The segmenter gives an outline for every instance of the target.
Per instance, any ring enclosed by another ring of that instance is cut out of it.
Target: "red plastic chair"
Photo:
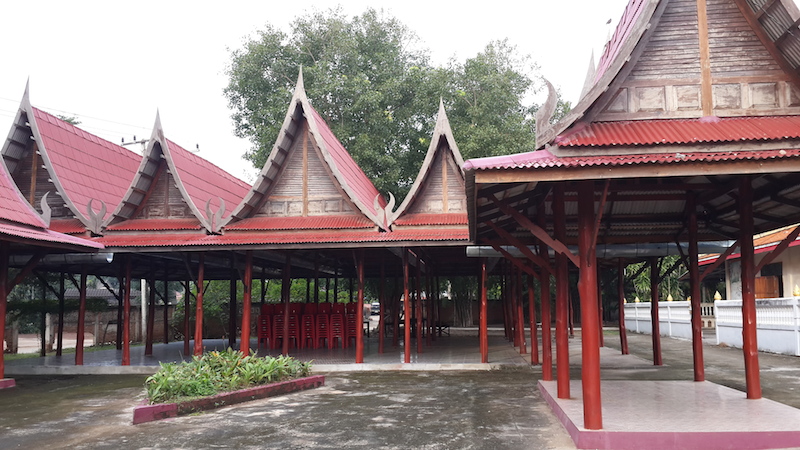
[[[344,304],[340,303],[334,303],[331,309],[331,313],[336,314],[340,314],[344,315],[345,313],[345,308]]]
[[[330,303],[325,302],[318,305],[318,313],[321,314],[330,314],[332,311],[332,306],[334,306]]]
[[[258,320],[258,349],[260,350],[262,343],[266,341],[268,343],[264,346],[267,347],[271,344],[272,338],[272,315],[260,314]]]
[[[273,336],[272,349],[277,349],[283,342],[283,337],[284,314],[275,314],[273,317],[273,325],[272,334]],[[289,315],[288,337],[291,345],[295,346],[299,345],[299,320],[297,315]]]
[[[353,345],[355,345],[357,339],[357,335],[360,322],[360,315],[356,314],[349,313],[345,315],[345,333],[346,337],[344,346],[346,349],[349,345],[351,338],[353,341]]]
[[[358,303],[356,302],[346,303],[345,308],[346,314],[356,314],[358,311]]]
[[[309,348],[317,348],[316,329],[316,322],[314,314],[303,314],[300,319],[300,333],[299,346],[301,349],[305,348],[307,343]]]
[[[343,348],[347,347],[346,333],[344,315],[340,313],[331,313],[329,320],[329,342],[328,340],[329,349],[333,348],[335,344],[335,340],[338,338]]]
[[[315,317],[316,334],[315,349],[327,344],[331,349],[330,342],[331,344],[330,323],[330,313],[318,313]]]

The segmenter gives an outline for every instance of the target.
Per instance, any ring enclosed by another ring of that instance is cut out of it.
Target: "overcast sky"
[[[6,136],[28,78],[32,105],[52,113],[77,116],[87,131],[114,142],[149,136],[158,109],[167,137],[188,149],[200,148],[200,155],[240,178],[250,182],[258,171],[240,157],[251,145],[233,136],[233,126],[222,90],[226,84],[225,69],[229,60],[229,50],[239,48],[247,37],[268,23],[287,30],[292,19],[314,8],[323,10],[341,4],[348,15],[358,15],[368,7],[385,10],[415,31],[437,65],[453,57],[462,61],[477,54],[492,40],[508,38],[511,44],[538,62],[542,73],[574,104],[580,92],[592,50],[598,58],[607,37],[620,18],[628,0],[502,1],[482,2],[480,9],[451,5],[455,2],[360,0],[328,2],[318,0],[270,1],[244,1],[212,2],[186,1],[33,1],[0,3],[0,68],[0,133]]]

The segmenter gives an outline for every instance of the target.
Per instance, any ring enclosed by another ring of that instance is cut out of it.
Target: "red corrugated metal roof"
[[[555,143],[561,147],[677,144],[688,144],[718,142],[779,140],[800,137],[800,116],[766,116],[762,117],[706,117],[698,119],[646,120],[635,121],[599,122],[588,124],[576,123],[567,132],[555,138]]]
[[[393,224],[404,226],[444,225],[468,225],[468,218],[466,213],[450,213],[446,214],[442,213],[418,213],[416,214],[405,214],[395,220]]]
[[[77,237],[55,232],[47,229],[32,228],[27,226],[14,224],[0,221],[0,241],[3,235],[44,243],[63,244],[72,245],[78,247],[85,247],[86,250],[93,249],[102,249],[103,245],[99,242],[95,242]],[[47,244],[41,245],[47,246]]]
[[[372,214],[376,214],[373,202],[376,197],[380,194],[373,184],[336,137],[316,110],[312,107],[311,112],[318,126],[319,131],[323,140],[335,163],[338,170],[345,179],[344,181],[350,187],[361,202]],[[380,196],[380,206],[385,207],[386,203],[382,196]]]
[[[350,228],[357,229],[372,228],[376,226],[374,222],[360,215],[347,215],[345,216],[319,216],[297,217],[257,217],[243,220],[232,224],[226,227],[226,230],[291,230],[296,229],[300,230],[305,229],[346,229]]]
[[[174,218],[170,219],[135,219],[124,221],[106,228],[110,231],[159,231],[182,230],[199,230],[202,228],[198,219],[194,218],[185,218],[179,219]]]
[[[617,166],[647,164],[675,164],[693,162],[706,162],[781,159],[795,158],[800,157],[800,149],[749,151],[703,152],[680,153],[676,152],[626,155],[609,155],[566,157],[558,157],[545,149],[532,152],[510,155],[473,159],[466,162],[464,166],[465,170],[487,170],[545,168],[565,168],[599,166]]]
[[[107,247],[183,247],[206,246],[251,245],[325,244],[348,244],[414,241],[418,242],[433,241],[467,241],[469,237],[468,229],[441,229],[406,230],[394,232],[381,232],[369,230],[362,230],[343,233],[338,231],[272,232],[239,232],[222,235],[196,235],[174,234],[138,235],[113,235],[96,238],[98,242],[102,243]]]
[[[630,0],[610,40],[606,45],[597,66],[596,75],[595,80],[599,80],[609,68],[614,60],[620,52],[624,44],[627,40],[640,14],[644,8],[645,0]]]
[[[53,219],[51,221],[49,229],[57,232],[69,234],[80,234],[88,231],[81,221],[77,219]]]
[[[168,146],[181,182],[197,208],[205,215],[205,204],[210,198],[213,211],[219,207],[219,197],[225,201],[226,210],[230,211],[237,206],[250,189],[250,185],[228,173],[210,162],[188,151],[171,141],[167,140]]]
[[[18,223],[42,228],[47,227],[45,223],[20,194],[2,162],[0,162],[0,218]]]
[[[82,214],[86,214],[86,206],[91,198],[106,202],[108,214],[113,212],[127,190],[140,163],[140,156],[122,147],[92,135],[39,109],[33,108],[37,126],[48,156],[59,180],[66,194]],[[94,203],[95,212],[99,209],[99,204]]]

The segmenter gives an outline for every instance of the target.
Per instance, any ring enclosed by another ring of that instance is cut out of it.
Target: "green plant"
[[[308,376],[311,369],[311,363],[298,361],[289,356],[267,357],[259,357],[254,354],[247,355],[229,348],[224,352],[214,351],[193,357],[191,361],[179,363],[162,363],[159,371],[148,378],[145,383],[148,398],[151,404],[171,402],[193,398],[212,395],[223,392],[246,388],[252,386]]]

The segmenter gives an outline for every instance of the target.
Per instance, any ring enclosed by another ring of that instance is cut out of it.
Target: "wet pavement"
[[[0,391],[0,448],[367,448],[570,449],[576,447],[537,389],[542,367],[528,367],[529,355],[522,356],[507,343],[500,342],[489,357],[508,363],[496,365],[494,370],[472,371],[417,371],[329,372],[323,388],[224,408],[208,413],[135,426],[131,425],[132,409],[144,399],[144,375],[96,376],[43,376],[15,375],[19,387]],[[691,342],[662,338],[664,366],[653,366],[650,335],[629,334],[630,355],[619,354],[619,336],[608,330],[600,366],[603,380],[693,380]],[[760,353],[764,397],[800,409],[800,357]],[[745,390],[742,350],[705,344],[706,380],[741,391]],[[468,367],[478,348],[466,351],[473,343],[472,335],[441,341],[421,355],[422,362],[464,358]],[[580,378],[580,339],[570,339],[571,376],[574,381]],[[375,356],[376,366],[394,365],[402,351],[394,348],[384,364]],[[347,360],[351,355],[343,352],[332,355],[329,363]]]
[[[324,387],[294,394],[246,403],[202,414],[133,426],[131,420],[133,407],[143,399],[142,376],[22,377],[17,388],[0,392],[0,448],[282,448],[493,449],[541,449],[576,448],[542,399],[536,387],[536,376],[530,368],[518,368],[495,371],[436,372],[383,372],[328,375]]]

